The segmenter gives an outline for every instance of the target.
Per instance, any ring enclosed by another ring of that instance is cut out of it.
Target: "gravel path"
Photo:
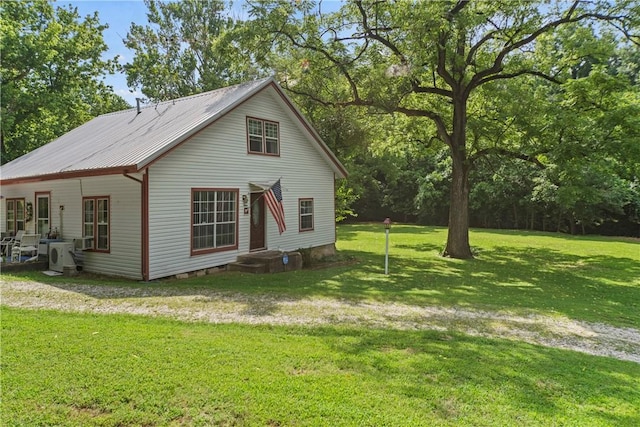
[[[507,313],[432,306],[416,306],[393,303],[359,302],[322,298],[292,298],[276,296],[220,292],[205,289],[155,288],[151,285],[137,288],[110,286],[73,285],[51,285],[35,282],[9,281],[1,280],[2,302],[4,306],[34,309],[50,309],[71,312],[116,313],[175,318],[179,320],[218,323],[270,324],[277,325],[352,325],[389,329],[454,331],[476,336],[506,338],[551,347],[566,349],[640,363],[640,330],[538,315],[514,315]]]

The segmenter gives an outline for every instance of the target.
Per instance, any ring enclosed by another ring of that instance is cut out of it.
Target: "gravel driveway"
[[[640,363],[640,330],[572,320],[567,318],[536,315],[521,316],[507,313],[464,309],[455,307],[417,306],[393,303],[363,302],[323,298],[293,298],[269,295],[255,295],[214,291],[200,288],[195,289],[156,287],[149,285],[134,288],[103,285],[98,286],[70,284],[66,285],[52,285],[35,282],[11,281],[1,280],[2,304],[9,307],[36,309],[50,309],[71,312],[134,314],[155,317],[164,317],[196,322],[289,325],[338,325],[407,330],[433,330],[459,332],[476,336],[506,338],[540,345],[577,351]]]

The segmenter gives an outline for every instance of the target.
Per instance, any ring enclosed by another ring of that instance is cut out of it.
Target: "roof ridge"
[[[246,86],[265,82],[272,79],[272,76],[241,83],[235,85],[222,87],[210,90],[205,92],[201,92],[179,98],[175,98],[163,101],[148,103],[140,106],[140,110],[151,108],[153,108],[170,103],[174,104],[177,102],[182,102],[210,95],[216,92],[237,89]],[[137,106],[103,114],[95,117],[109,116],[119,114],[124,114],[136,110]]]

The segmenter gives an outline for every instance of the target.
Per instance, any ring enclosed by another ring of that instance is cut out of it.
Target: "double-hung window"
[[[6,231],[12,236],[16,234],[19,230],[25,230],[25,199],[7,199],[6,204]]]
[[[193,254],[233,249],[237,249],[238,190],[214,189],[192,189],[192,223],[191,250]]]
[[[279,155],[279,124],[276,122],[247,117],[248,153],[255,153],[273,155]]]
[[[86,248],[98,251],[108,252],[110,249],[110,197],[85,197],[83,200],[83,237],[88,240],[88,244],[84,244]]]
[[[299,199],[299,231],[310,231],[314,229],[314,206],[313,199]]]

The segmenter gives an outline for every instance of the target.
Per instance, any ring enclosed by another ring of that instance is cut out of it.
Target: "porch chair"
[[[7,257],[11,256],[11,251],[12,247],[20,242],[25,232],[24,230],[19,230],[15,236],[8,236],[3,238],[0,242],[0,250],[1,254],[7,256]]]
[[[11,251],[11,258],[12,262],[20,262],[22,257],[22,253],[27,253],[31,254],[31,257],[24,261],[32,261],[38,259],[39,251],[39,243],[41,236],[38,234],[24,234],[21,239],[19,243],[13,245]]]

